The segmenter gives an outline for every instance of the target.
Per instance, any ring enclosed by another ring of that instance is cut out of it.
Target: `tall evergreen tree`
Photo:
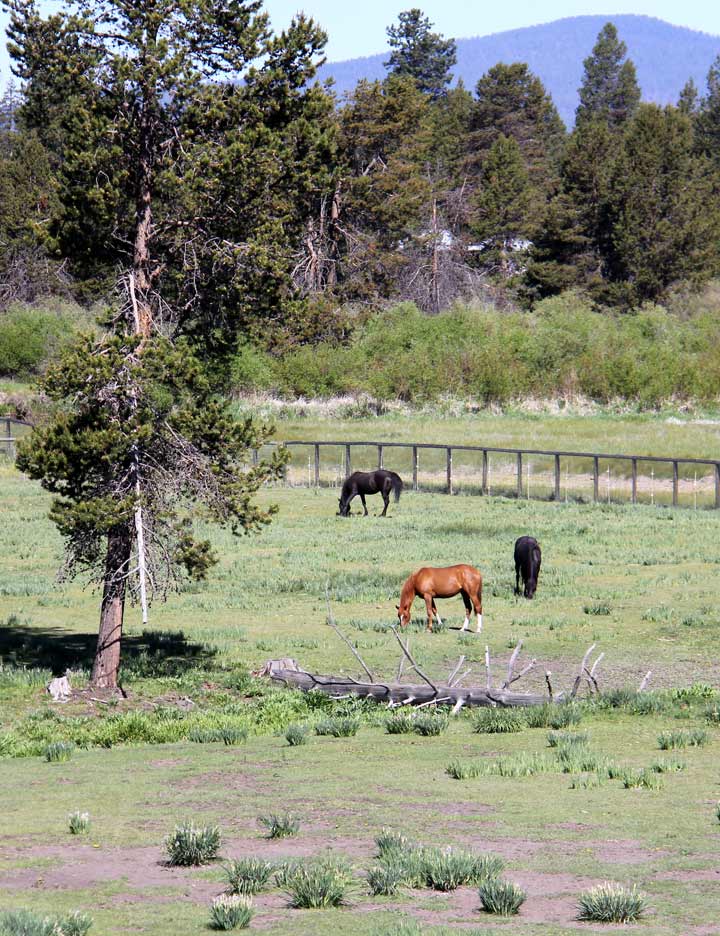
[[[678,109],[683,113],[692,117],[696,115],[699,107],[699,91],[694,81],[691,77],[682,88],[678,100]]]
[[[617,30],[613,23],[608,22],[599,34],[590,56],[585,59],[583,80],[579,93],[580,102],[576,111],[576,125],[599,120],[606,122],[613,128],[621,127],[631,118],[640,101],[641,94],[637,81],[635,67],[631,60],[626,59],[627,45],[619,39]]]
[[[614,167],[607,201],[603,250],[607,278],[610,282],[609,299],[628,305],[661,298],[668,288],[682,281],[698,285],[720,272],[720,177],[710,161],[695,154],[692,127],[688,117],[675,108],[643,104],[627,128],[621,154]]]
[[[707,91],[700,101],[696,123],[697,146],[700,151],[714,160],[716,164],[720,166],[720,54],[715,60],[709,70],[707,78]]]
[[[453,39],[444,39],[441,34],[432,32],[432,24],[418,7],[399,13],[398,24],[387,28],[388,39],[392,52],[385,66],[393,74],[412,77],[420,90],[434,98],[438,98],[444,93],[452,78],[452,69],[456,62],[456,45]]]
[[[532,193],[529,178],[517,141],[501,134],[493,144],[483,165],[479,189],[473,200],[470,227],[473,236],[485,246],[481,256],[484,265],[497,270],[504,279],[515,272],[512,258],[518,247],[518,241],[525,241],[533,235],[532,204]]]

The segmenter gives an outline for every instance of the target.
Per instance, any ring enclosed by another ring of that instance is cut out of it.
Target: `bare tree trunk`
[[[153,194],[154,139],[154,101],[152,92],[148,89],[144,89],[139,120],[138,159],[136,170],[136,215],[133,260],[133,271],[137,296],[138,318],[136,329],[143,338],[150,336],[153,322],[150,294],[156,274],[152,267],[151,244],[153,229],[152,198]]]
[[[116,688],[120,663],[121,644],[126,586],[126,577],[131,555],[131,538],[127,529],[121,528],[110,533],[108,539],[103,593],[98,640],[91,678],[91,685],[98,688]]]

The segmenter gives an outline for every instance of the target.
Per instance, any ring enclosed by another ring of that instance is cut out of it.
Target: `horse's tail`
[[[394,493],[394,497],[396,504],[399,500],[403,489],[403,482],[398,473],[392,472],[390,473],[391,489]]]

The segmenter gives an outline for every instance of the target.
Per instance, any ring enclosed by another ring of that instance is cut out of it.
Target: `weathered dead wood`
[[[419,667],[409,652],[409,650],[403,643],[398,633],[397,629],[393,626],[392,630],[405,655],[415,671],[436,693],[437,691],[437,687],[424,673]]]
[[[281,670],[271,667],[270,678],[275,682],[305,691],[315,690],[336,698],[342,695],[353,695],[395,705],[435,703],[455,706],[459,703],[469,706],[492,706],[505,707],[541,705],[547,701],[545,695],[473,687],[463,688],[444,685],[431,686],[424,684],[415,685],[392,683],[360,683],[343,676],[312,674],[295,669]]]
[[[66,702],[70,697],[72,692],[69,680],[67,676],[53,678],[47,686],[46,689],[51,696],[54,702]]]
[[[373,674],[367,666],[359,653],[349,639],[344,636],[335,623],[330,604],[328,588],[326,586],[327,617],[326,622],[347,645],[362,667],[367,675],[371,683],[375,681]]]
[[[652,671],[648,671],[641,682],[639,687],[638,692],[643,692],[645,689],[652,675]]]

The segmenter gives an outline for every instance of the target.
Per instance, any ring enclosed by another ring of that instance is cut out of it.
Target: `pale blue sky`
[[[349,3],[344,0],[266,0],[265,6],[276,28],[282,28],[298,10],[303,10],[317,20],[329,34],[328,58],[334,61],[386,51],[386,27],[397,20],[398,13],[416,5],[435,23],[436,29],[448,37],[463,38],[488,34],[554,20],[563,17],[587,14],[641,14],[655,16],[677,25],[685,26],[720,36],[720,3],[716,0],[685,0],[684,4],[675,0],[547,0],[541,5],[530,0],[517,0],[503,4],[463,0],[414,0],[389,3],[385,0],[361,0]],[[3,39],[0,55],[0,83],[4,86],[9,76],[9,65]],[[4,33],[8,17],[0,10],[0,27]],[[41,0],[40,8],[49,6]]]

